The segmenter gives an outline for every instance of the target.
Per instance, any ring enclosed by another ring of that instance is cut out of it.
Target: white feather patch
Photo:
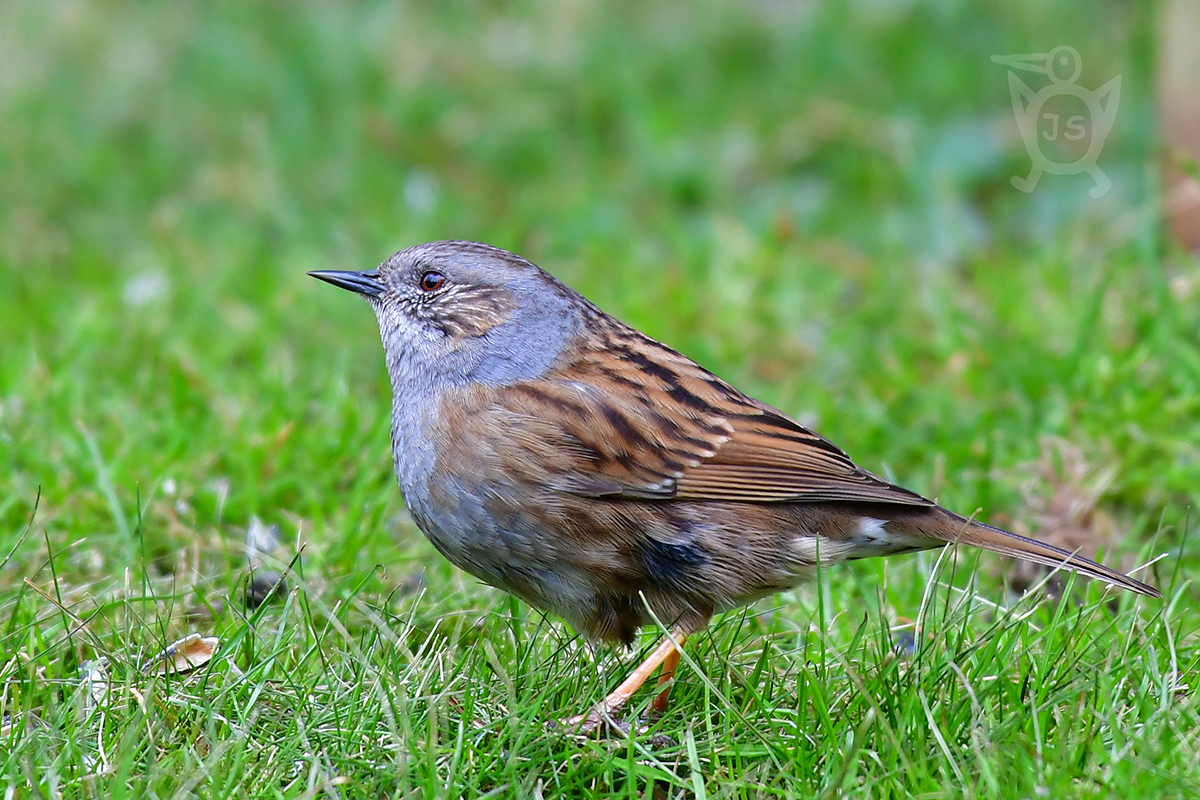
[[[835,541],[823,536],[801,535],[793,539],[791,545],[792,552],[798,565],[806,567],[815,565],[819,558],[821,563],[827,565],[841,560],[854,546],[854,542]]]
[[[862,517],[859,521],[859,540],[865,539],[878,544],[884,544],[892,538],[890,533],[884,529],[887,521],[869,517]]]

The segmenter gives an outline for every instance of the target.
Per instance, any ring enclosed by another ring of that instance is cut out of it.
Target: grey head
[[[581,328],[584,314],[593,307],[585,299],[529,261],[499,248],[469,241],[440,241],[417,245],[398,252],[373,270],[358,272],[315,271],[308,274],[363,296],[376,312],[395,398],[418,402],[451,387],[468,383],[505,384],[542,375],[567,343]]]

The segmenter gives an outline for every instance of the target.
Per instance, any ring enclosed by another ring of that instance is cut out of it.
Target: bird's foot
[[[619,736],[627,736],[632,729],[632,724],[618,717],[619,709],[608,708],[606,704],[601,703],[585,714],[572,717],[563,722],[551,721],[550,726],[578,736],[588,737],[597,736],[602,737],[607,734],[615,734]]]
[[[659,715],[653,714],[649,717],[640,717],[635,726],[632,722],[616,717],[616,709],[608,709],[602,704],[595,707],[587,714],[575,716],[563,721],[550,721],[547,727],[581,738],[615,739],[637,736],[653,747],[670,747],[676,744],[673,738],[665,734],[650,734],[651,722],[657,720]]]
[[[615,733],[621,737],[626,737],[634,733],[641,735],[648,733],[649,727],[644,721],[635,728],[632,724],[621,720],[617,717],[633,695],[644,683],[651,674],[662,665],[664,676],[660,683],[661,690],[652,707],[653,720],[665,709],[669,684],[679,660],[678,646],[688,636],[684,630],[678,629],[671,635],[664,638],[655,649],[634,671],[627,679],[587,714],[570,718],[564,723],[551,723],[553,727],[578,736],[589,737]],[[649,739],[651,744],[672,743],[670,737],[654,736]]]

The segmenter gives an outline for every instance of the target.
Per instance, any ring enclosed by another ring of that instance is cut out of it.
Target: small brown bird
[[[393,391],[392,446],[398,481],[417,526],[453,564],[543,610],[559,614],[590,639],[630,644],[652,614],[674,631],[598,707],[570,722],[589,730],[612,718],[661,664],[660,686],[672,678],[683,639],[705,627],[714,614],[795,587],[819,564],[964,544],[1088,575],[1150,597],[1161,596],[1153,587],[1077,555],[963,517],[857,466],[840,448],[777,410],[746,395],[682,355],[617,320],[530,262],[507,251],[474,242],[448,241],[413,246],[367,272],[317,271],[310,275],[364,296],[377,314]],[[667,685],[654,702],[659,711],[665,706]]]

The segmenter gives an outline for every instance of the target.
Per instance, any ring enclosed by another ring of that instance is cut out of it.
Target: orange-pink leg
[[[586,715],[578,716],[567,721],[566,728],[587,733],[593,732],[606,723],[616,723],[615,716],[661,664],[664,669],[664,678],[659,680],[661,685],[671,678],[678,663],[680,656],[674,642],[678,642],[681,646],[686,635],[681,632],[674,632],[672,636],[666,637],[634,671],[612,692]],[[660,696],[665,707],[666,689]],[[660,698],[656,698],[655,705],[657,711]]]
[[[660,690],[654,701],[653,706],[654,713],[660,715],[665,713],[674,676],[680,660],[681,652],[677,647],[671,650],[663,661],[658,686]],[[676,641],[680,647],[684,644],[684,636],[677,636]]]

